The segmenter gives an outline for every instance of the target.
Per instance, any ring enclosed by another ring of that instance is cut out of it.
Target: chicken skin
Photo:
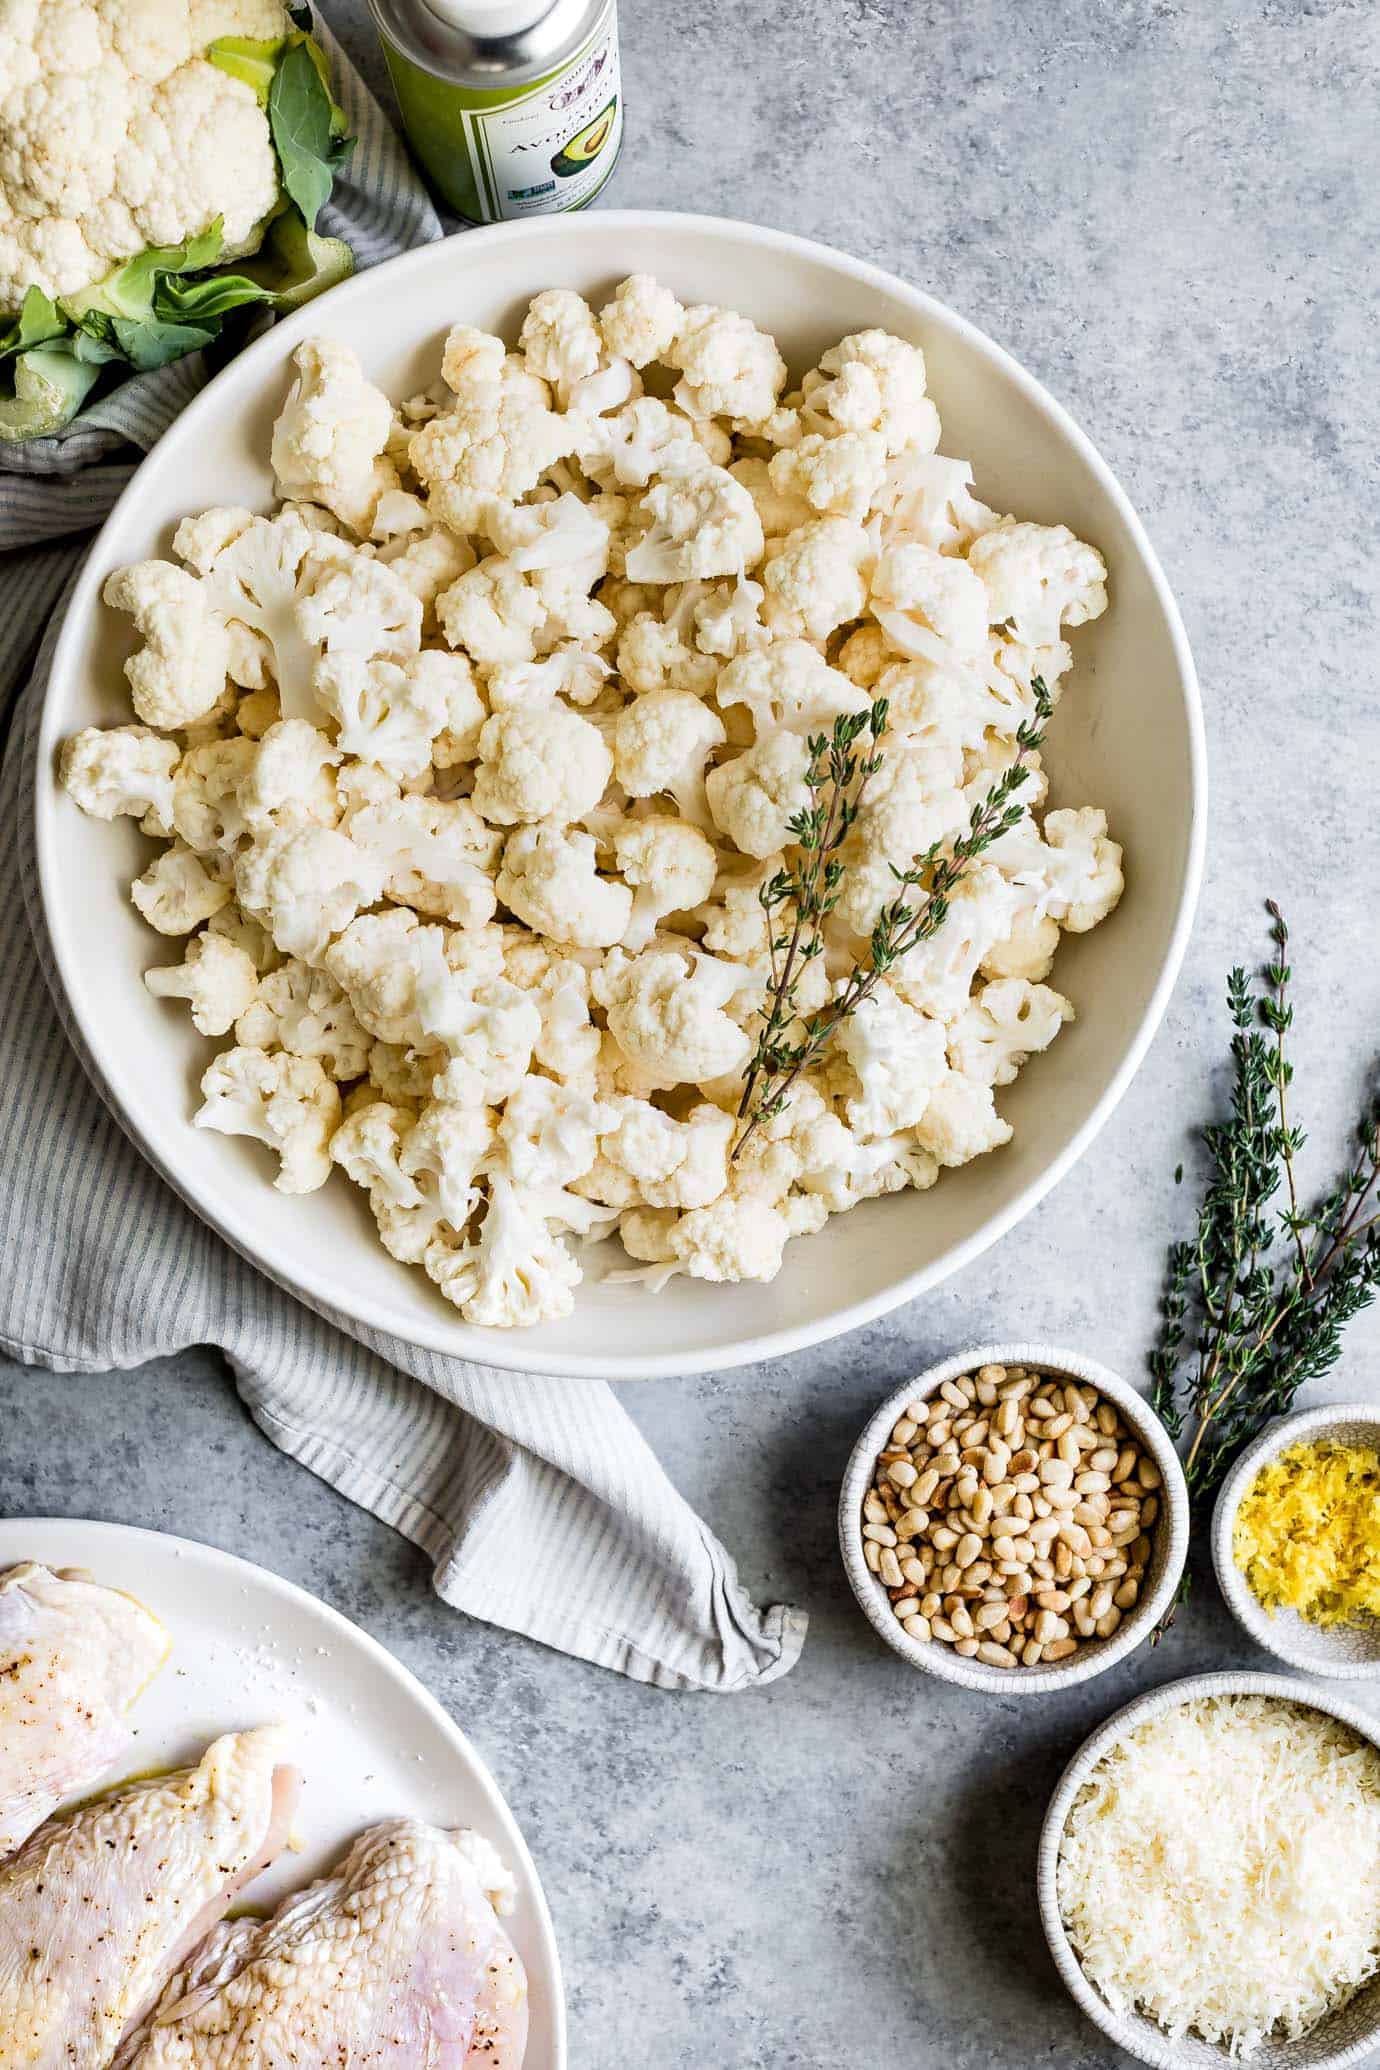
[[[0,1869],[0,2070],[107,2070],[123,2038],[154,2005],[170,1977],[220,1918],[237,1891],[275,1858],[287,1840],[300,1781],[281,1761],[283,1737],[275,1727],[217,1739],[197,1766],[115,1791],[43,1826]]]
[[[497,1915],[497,1906],[510,1901],[511,1880],[489,1844],[472,1832],[449,1833],[413,1820],[398,1820],[363,1833],[334,1873],[286,1901],[271,1920],[240,1919],[220,1927],[168,1988],[156,2012],[120,2055],[118,2070],[301,2070],[348,2064],[351,2070],[520,2070],[528,2025],[526,1972]]]
[[[124,1713],[162,1667],[170,1650],[167,1634],[158,1620],[133,1598],[79,1574],[55,1573],[40,1564],[26,1563],[0,1573],[0,1859],[12,1852],[68,1798],[90,1791],[127,1755],[132,1738]]]

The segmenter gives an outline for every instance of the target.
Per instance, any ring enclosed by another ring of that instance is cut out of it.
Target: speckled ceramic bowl
[[[1037,1865],[1038,1900],[1045,1936],[1062,1979],[1082,2010],[1120,2048],[1155,2070],[1223,2070],[1234,2062],[1225,2050],[1190,2036],[1172,2042],[1157,2024],[1137,2013],[1116,2013],[1086,1976],[1064,1928],[1057,1892],[1057,1864],[1065,1826],[1076,1798],[1097,1765],[1127,1733],[1157,1715],[1187,1701],[1220,1695],[1258,1695],[1283,1699],[1335,1717],[1378,1748],[1375,1721],[1355,1707],[1310,1684],[1278,1674],[1226,1673],[1192,1677],[1169,1684],[1119,1709],[1079,1748],[1052,1795],[1041,1832]],[[1380,1980],[1378,1976],[1345,2006],[1297,2042],[1264,2042],[1247,2060],[1251,2070],[1339,2070],[1362,2061],[1380,2042]]]
[[[1327,1628],[1309,1623],[1292,1610],[1267,1611],[1253,1594],[1233,1555],[1233,1531],[1239,1504],[1261,1468],[1281,1452],[1303,1441],[1328,1439],[1380,1448],[1380,1407],[1363,1403],[1349,1403],[1296,1412],[1273,1423],[1242,1455],[1219,1492],[1212,1519],[1212,1550],[1217,1579],[1227,1604],[1245,1631],[1261,1646],[1294,1667],[1315,1675],[1341,1680],[1380,1679],[1380,1623],[1372,1619],[1361,1625]]]
[[[1162,1426],[1139,1394],[1113,1372],[1080,1354],[1049,1345],[1016,1343],[980,1346],[940,1362],[896,1390],[875,1412],[852,1451],[839,1498],[839,1537],[845,1568],[859,1605],[884,1642],[916,1668],[968,1688],[1009,1697],[1039,1696],[1097,1676],[1130,1653],[1148,1637],[1173,1597],[1184,1567],[1188,1543],[1188,1499],[1179,1460]],[[906,1402],[932,1395],[942,1384],[988,1364],[1021,1365],[1095,1387],[1110,1400],[1158,1465],[1163,1481],[1151,1557],[1140,1599],[1111,1637],[1086,1643],[1064,1661],[1006,1669],[959,1656],[946,1644],[913,1640],[895,1619],[885,1587],[867,1567],[863,1552],[862,1505],[880,1451]]]

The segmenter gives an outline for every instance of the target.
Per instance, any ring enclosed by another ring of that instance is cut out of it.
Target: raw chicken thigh
[[[221,1927],[167,1989],[156,2015],[120,2057],[121,2070],[300,2070],[300,2066],[347,2064],[366,2070],[519,2070],[527,2041],[527,1988],[524,1968],[496,1914],[512,1883],[488,1842],[472,1832],[449,1833],[415,1821],[399,1819],[362,1834],[335,1873],[287,1900],[270,1922],[242,1919]]]
[[[157,2000],[169,1977],[221,1917],[237,1890],[272,1862],[286,1841],[299,1787],[298,1775],[280,1763],[283,1735],[265,1727],[214,1741],[197,1767],[123,1789],[49,1823],[0,1869],[0,2070],[107,2070],[122,2039]]]
[[[123,1714],[166,1661],[170,1643],[160,1622],[133,1598],[81,1575],[56,1573],[39,1564],[25,1563],[0,1574],[0,1858],[19,1846],[67,1798],[92,1789],[125,1754],[133,1738]]]

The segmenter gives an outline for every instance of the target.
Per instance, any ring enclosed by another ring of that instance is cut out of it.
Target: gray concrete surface
[[[550,1893],[567,1967],[574,2061],[588,2070],[788,2070],[1024,2070],[1038,2062],[1085,2070],[1118,2060],[1063,1995],[1041,1942],[1031,1889],[1035,1838],[1047,1789],[1085,1731],[1135,1691],[1210,1665],[1263,1665],[1203,1582],[1168,1642],[1084,1690],[1034,1706],[976,1700],[914,1675],[880,1647],[851,1604],[835,1552],[832,1505],[851,1437],[877,1398],[909,1371],[964,1341],[1015,1333],[1063,1339],[1138,1377],[1167,1239],[1182,1223],[1170,1173],[1220,1083],[1224,969],[1261,945],[1261,898],[1281,897],[1297,929],[1299,1105],[1313,1131],[1308,1170],[1330,1172],[1375,1060],[1380,993],[1376,945],[1375,565],[1380,512],[1373,254],[1380,242],[1379,17],[1366,0],[968,0],[799,0],[792,6],[623,0],[629,145],[608,201],[742,215],[828,240],[915,279],[982,325],[1046,381],[1100,445],[1146,519],[1184,608],[1205,685],[1215,783],[1208,878],[1196,937],[1163,1033],[1117,1116],[1073,1176],[1000,1248],[928,1299],[839,1345],[729,1376],[629,1388],[626,1403],[681,1485],[735,1552],[759,1597],[806,1604],[813,1630],[797,1671],[751,1698],[662,1696],[462,1619],[432,1599],[420,1555],[280,1456],[251,1427],[213,1355],[74,1380],[0,1368],[0,1512],[89,1514],[187,1532],[260,1560],[321,1594],[389,1645],[453,1709],[491,1761],[530,1839]],[[1375,1392],[1380,1317],[1355,1327],[1333,1395]],[[334,0],[329,17],[373,80],[383,75],[361,0]]]

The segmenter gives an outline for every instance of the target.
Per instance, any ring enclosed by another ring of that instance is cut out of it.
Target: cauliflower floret
[[[707,1206],[685,1212],[670,1230],[666,1241],[679,1267],[693,1278],[714,1282],[769,1281],[777,1276],[792,1229],[785,1215],[776,1207],[756,1197],[737,1197],[729,1192]]]
[[[548,616],[546,601],[518,570],[500,556],[490,556],[468,571],[436,598],[437,620],[450,647],[463,649],[480,665],[534,661]]]
[[[247,530],[253,521],[253,513],[244,506],[216,506],[198,514],[189,515],[180,521],[174,533],[174,552],[200,576],[209,573],[217,558]]]
[[[937,445],[940,433],[939,414],[926,392],[926,370],[922,350],[875,328],[847,337],[822,356],[818,370],[807,373],[802,384],[801,422],[809,429],[831,436],[843,431],[873,431],[881,435],[890,455],[912,447],[928,453]]]
[[[989,949],[979,965],[982,974],[992,979],[1017,978],[1039,985],[1050,973],[1059,941],[1060,927],[1052,917],[1031,912],[1016,914],[1009,936]]]
[[[728,1159],[735,1131],[734,1118],[713,1105],[699,1104],[680,1122],[643,1099],[623,1098],[614,1103],[615,1122],[600,1137],[600,1158],[576,1188],[621,1209],[637,1204],[683,1210],[701,1207],[720,1197],[729,1183]]]
[[[931,1092],[923,1115],[915,1130],[916,1142],[944,1168],[955,1168],[1004,1145],[1012,1136],[1011,1126],[996,1113],[992,1089],[950,1069]]]
[[[861,522],[872,508],[886,479],[887,445],[879,431],[842,431],[829,438],[817,432],[806,435],[795,447],[777,452],[768,465],[772,486],[783,496],[800,498],[812,514],[832,514]]]
[[[619,677],[627,688],[638,695],[668,690],[686,692],[698,698],[711,692],[720,666],[712,656],[697,652],[685,643],[682,613],[676,612],[665,620],[654,612],[642,612],[623,628],[616,653]]]
[[[863,1201],[908,1189],[926,1190],[937,1182],[939,1167],[934,1157],[919,1147],[911,1131],[862,1143],[847,1130],[841,1131],[844,1141],[838,1160],[802,1174],[800,1184],[805,1194],[820,1201],[829,1214],[845,1212]]]
[[[693,473],[703,466],[725,464],[731,455],[731,442],[719,427],[707,422],[697,424],[656,397],[638,397],[612,414],[568,419],[576,427],[578,459],[585,472],[604,488],[646,488],[654,476],[669,477]]]
[[[431,764],[433,739],[446,731],[461,737],[482,718],[483,708],[468,662],[461,656],[428,649],[399,662],[352,653],[327,655],[318,667],[315,680],[319,704],[336,723],[339,753],[375,764],[400,781],[418,776]]]
[[[151,968],[144,973],[145,986],[156,997],[186,999],[194,1025],[203,1036],[223,1036],[252,1002],[259,985],[259,975],[251,956],[221,935],[204,932],[189,942],[182,964]]]
[[[506,1102],[497,1130],[498,1151],[506,1174],[528,1197],[542,1199],[544,1215],[569,1227],[589,1228],[596,1218],[586,1202],[563,1198],[567,1188],[587,1174],[594,1163],[600,1135],[616,1123],[615,1109],[595,1096],[545,1078],[526,1077]]]
[[[475,565],[478,558],[473,546],[443,525],[433,525],[392,540],[380,548],[376,557],[417,599],[422,608],[424,628],[431,630],[434,621],[437,598]]]
[[[1043,984],[1031,984],[1018,978],[986,983],[948,1030],[948,1057],[954,1068],[975,1083],[1001,1086],[1012,1082],[1030,1055],[1046,1050],[1065,1022],[1075,1018],[1074,1009],[1065,997]]]
[[[734,478],[751,496],[767,541],[779,540],[810,522],[816,513],[804,496],[793,487],[784,487],[773,472],[769,460],[750,456],[734,460],[729,469]]]
[[[741,656],[722,669],[715,696],[723,711],[740,704],[749,712],[758,739],[782,728],[804,736],[830,733],[837,717],[866,710],[870,701],[866,693],[835,668],[806,640],[779,639],[763,650]]]
[[[108,822],[123,814],[141,818],[151,813],[164,828],[172,824],[173,802],[172,772],[179,759],[176,743],[147,728],[130,726],[109,729],[87,728],[63,743],[59,766],[60,780],[81,810]]]
[[[835,1034],[837,1049],[850,1065],[860,1091],[845,1100],[844,1110],[849,1127],[863,1140],[890,1135],[915,1126],[925,1111],[932,1091],[946,1072],[946,1032],[942,1023],[927,1018],[907,1004],[883,981],[859,1004]]]
[[[524,930],[516,931],[503,950],[502,967],[506,975],[538,1009],[542,1026],[533,1050],[535,1061],[559,1080],[586,1078],[595,1072],[601,1041],[599,1031],[592,1026],[589,1009],[589,972],[579,960],[561,953],[556,946]]]
[[[471,802],[391,792],[359,807],[349,817],[349,833],[366,851],[382,859],[388,871],[385,888],[389,896],[417,910],[446,920],[463,929],[478,929],[492,918],[497,900],[492,881],[502,838],[483,823]]]
[[[672,1274],[678,1269],[670,1238],[679,1216],[679,1210],[637,1207],[624,1212],[620,1217],[618,1225],[619,1236],[628,1255],[636,1260],[672,1266]],[[654,1280],[648,1274],[647,1285],[654,1287]]]
[[[330,1173],[329,1142],[342,1117],[339,1090],[314,1059],[249,1047],[233,1047],[216,1058],[200,1080],[205,1102],[193,1118],[195,1126],[227,1134],[248,1136],[267,1145],[277,1153],[281,1168],[273,1183],[282,1193],[309,1193],[324,1184]]]
[[[869,936],[883,907],[906,893],[895,873],[911,869],[937,843],[947,843],[968,827],[970,807],[960,783],[961,753],[941,738],[905,736],[891,741],[881,769],[867,791],[857,823],[847,837],[843,852],[845,872],[836,909],[839,920],[856,934]]]
[[[258,984],[255,995],[241,1007],[235,1020],[236,1041],[244,1046],[314,1058],[334,1081],[347,1082],[360,1078],[367,1070],[371,1042],[346,995],[327,971],[315,969],[291,957]]]
[[[837,655],[837,668],[862,689],[873,690],[891,659],[887,641],[879,625],[870,621],[859,627],[847,637]]]
[[[811,757],[805,738],[782,728],[766,734],[741,755],[710,771],[705,783],[710,810],[716,825],[740,851],[756,859],[765,859],[780,850],[789,838],[792,819],[809,805],[811,795],[805,780]]]
[[[670,914],[688,911],[710,897],[717,870],[717,856],[712,845],[698,829],[672,817],[655,816],[625,822],[614,835],[614,856],[619,873],[634,892],[631,916],[622,944],[630,950],[640,950],[651,940],[659,922]]]
[[[1106,566],[1097,550],[1080,542],[1066,526],[1005,521],[973,542],[967,559],[970,570],[980,578],[985,594],[987,616],[993,624],[1009,624],[1021,641],[1036,647],[1057,642],[1063,625],[1079,626],[1106,611]]]
[[[625,359],[638,369],[655,360],[665,359],[681,325],[684,313],[674,294],[648,274],[635,274],[624,279],[599,314],[598,323],[605,349],[610,356]]]
[[[728,876],[718,883],[713,901],[702,906],[697,917],[704,923],[703,946],[714,955],[739,963],[760,964],[766,961],[769,947],[770,924],[760,898],[761,887],[779,872],[783,862],[781,855],[773,855],[748,877]]]
[[[970,661],[983,652],[987,641],[988,603],[985,588],[969,565],[913,541],[888,548],[879,559],[872,578],[873,610],[890,643],[902,652],[943,662],[947,655]]]
[[[831,515],[804,524],[770,547],[761,573],[766,595],[762,618],[777,638],[801,637],[822,644],[839,626],[860,615],[867,597],[863,571],[871,558],[872,548],[863,527],[848,519]]]
[[[578,828],[562,829],[544,825],[519,826],[507,840],[496,884],[498,898],[525,925],[555,941],[583,948],[604,948],[622,940],[629,926],[633,895],[626,885],[598,876],[596,843],[591,835]]]
[[[695,646],[706,655],[732,659],[744,653],[761,649],[767,645],[769,636],[759,616],[765,593],[761,585],[740,575],[733,584],[720,583],[695,602],[693,612]]]
[[[483,530],[498,553],[523,574],[560,574],[562,585],[587,592],[608,572],[609,524],[573,493],[567,492],[549,501],[510,505],[492,499],[486,507]]]
[[[643,498],[639,509],[651,523],[641,539],[627,550],[625,565],[630,580],[649,583],[672,583],[746,573],[763,556],[764,540],[761,523],[750,495],[725,469],[704,465],[691,473],[657,481]]]
[[[460,1232],[480,1202],[476,1179],[493,1152],[495,1124],[493,1110],[483,1105],[463,1105],[451,1100],[429,1100],[405,1134],[398,1157],[399,1170],[438,1210],[436,1218]]]
[[[619,714],[614,731],[614,774],[630,798],[643,798],[665,793],[674,798],[682,818],[701,827],[709,824],[704,782],[704,767],[712,751],[726,741],[726,732],[721,718],[689,691],[664,691],[638,697]]]
[[[484,818],[497,825],[544,821],[565,826],[597,806],[612,773],[613,759],[598,728],[560,705],[542,708],[499,712],[487,719],[479,738],[479,757],[472,794],[474,807]]]
[[[347,561],[328,565],[297,604],[297,619],[302,632],[330,656],[363,656],[400,660],[416,654],[421,640],[422,603],[388,566],[365,554],[355,554]]]
[[[281,712],[286,717],[310,719],[316,710],[311,682],[318,651],[298,618],[297,605],[332,560],[353,556],[355,550],[306,523],[299,508],[289,506],[273,519],[255,518],[242,528],[231,522],[222,526],[226,541],[205,569],[200,595],[212,614],[228,628],[229,645],[227,663],[232,679],[250,690],[262,689],[270,677],[277,688]],[[239,512],[221,514],[237,521]],[[176,536],[184,539],[185,524]]]
[[[144,644],[124,665],[137,717],[150,726],[170,731],[198,719],[214,706],[224,691],[229,662],[227,631],[198,580],[169,561],[147,560],[111,572],[101,592],[106,604],[131,614]]]
[[[242,735],[194,746],[180,759],[173,777],[171,827],[192,848],[202,853],[232,853],[245,835],[248,825],[240,798],[240,789],[249,779],[259,748],[255,741]]]
[[[720,1079],[742,1067],[752,1047],[751,1039],[724,1010],[745,985],[743,969],[697,953],[688,960],[677,952],[652,949],[630,958],[621,950],[614,950],[590,982],[595,999],[606,1008],[609,1030],[620,1047],[653,1086],[668,1089],[682,1083],[700,1083]]]
[[[592,311],[582,297],[569,289],[551,289],[538,294],[532,301],[521,328],[519,346],[532,373],[550,383],[563,407],[568,405],[573,387],[600,368],[603,344]]]
[[[271,460],[280,496],[322,503],[361,537],[369,533],[380,496],[398,485],[397,470],[384,456],[392,425],[392,406],[387,396],[365,379],[358,357],[347,345],[327,337],[305,339],[292,353],[297,376],[272,433]]]
[[[787,369],[774,340],[739,313],[705,304],[684,309],[673,341],[661,356],[683,375],[675,390],[675,400],[692,419],[732,418],[736,430],[751,429],[770,417],[786,381]]]
[[[251,844],[235,861],[235,883],[240,903],[267,925],[279,950],[313,964],[320,961],[330,937],[347,927],[361,907],[370,905],[382,895],[386,865],[338,829],[310,824],[275,832]]]
[[[965,1009],[976,971],[995,943],[1006,937],[1019,903],[1019,894],[996,867],[984,861],[969,868],[950,897],[947,915],[934,934],[905,953],[890,973],[892,986],[910,1004],[944,1022],[954,1019]]]
[[[574,451],[582,420],[551,412],[545,384],[491,349],[500,342],[458,326],[447,341],[442,371],[457,394],[454,409],[433,417],[412,434],[408,449],[411,465],[428,491],[428,505],[437,519],[461,534],[479,528],[487,500],[496,497],[511,503],[528,494],[554,464]]]
[[[1106,814],[1097,807],[1055,810],[1046,814],[1042,836],[1030,814],[988,849],[989,859],[1022,895],[1021,903],[1041,915],[1049,915],[1068,931],[1084,932],[1096,925],[1114,909],[1124,889],[1121,847],[1107,836]]]
[[[539,662],[520,662],[497,665],[490,671],[486,688],[491,712],[544,709],[551,707],[559,696],[580,707],[595,704],[611,671],[601,656],[585,649],[577,642],[568,642]],[[479,753],[477,729],[468,759],[474,759]]]
[[[193,931],[227,904],[231,895],[229,886],[205,867],[200,857],[180,841],[175,841],[129,886],[133,903],[148,923],[159,932],[168,935],[183,935]]]
[[[302,719],[283,719],[272,724],[252,750],[237,790],[237,803],[244,823],[256,837],[311,824],[333,827],[340,816],[335,772],[341,753],[317,727]]]
[[[496,1173],[489,1179],[489,1200],[476,1241],[455,1246],[440,1240],[428,1244],[423,1263],[429,1276],[468,1321],[488,1327],[528,1327],[570,1314],[582,1271],[567,1246],[552,1232],[540,1210],[504,1174]]]
[[[241,912],[237,904],[228,901],[207,923],[207,931],[222,937],[244,951],[253,962],[261,977],[278,967],[282,959],[266,930],[259,922]]]
[[[935,453],[908,451],[890,461],[884,487],[875,504],[887,515],[884,535],[888,543],[909,539],[949,554],[964,554],[976,538],[1000,522],[997,513],[980,502],[972,493],[973,472],[970,464]]]

